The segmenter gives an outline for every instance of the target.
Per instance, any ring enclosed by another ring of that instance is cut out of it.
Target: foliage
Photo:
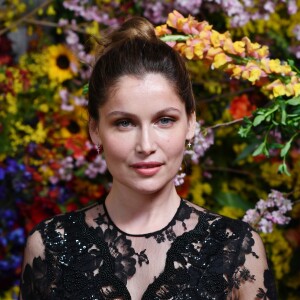
[[[120,1],[97,0],[93,1],[59,0],[40,2],[39,6],[18,0],[1,2],[0,26],[0,250],[0,299],[16,298],[25,238],[38,222],[55,214],[80,208],[96,200],[109,189],[111,178],[107,171],[104,157],[98,155],[88,136],[87,127],[86,98],[84,88],[88,80],[93,60],[95,41],[91,36],[97,36],[115,27],[130,15],[144,15],[156,25],[157,34],[186,58],[196,96],[198,124],[192,150],[187,149],[182,170],[175,179],[180,195],[200,205],[227,216],[246,220],[260,232],[274,268],[280,294],[285,299],[299,299],[299,259],[296,254],[300,246],[300,203],[300,141],[299,137],[300,89],[299,69],[300,47],[299,1],[224,1],[210,0]]]

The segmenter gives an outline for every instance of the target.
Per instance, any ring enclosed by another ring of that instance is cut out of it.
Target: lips
[[[141,169],[145,168],[145,169],[149,168],[153,168],[158,167],[164,164],[160,163],[161,162],[138,162],[140,163],[135,163],[131,165],[131,167]]]
[[[163,164],[164,163],[156,162],[139,162],[131,165],[132,168],[139,174],[145,176],[152,176],[159,172],[160,169]]]

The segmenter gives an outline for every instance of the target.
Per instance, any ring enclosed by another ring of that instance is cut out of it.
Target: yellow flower
[[[256,64],[252,62],[248,62],[245,68],[245,69],[242,74],[242,78],[246,79],[254,84],[257,80],[259,80],[262,74],[263,74],[261,70]]]
[[[201,182],[202,177],[201,172],[199,165],[193,165],[192,169],[192,173],[189,178],[190,180],[190,190],[189,195],[193,196],[192,197],[192,202],[198,205],[203,207],[205,204],[205,195],[211,195],[212,191],[212,188],[210,184]]]
[[[296,97],[300,95],[300,83],[297,83],[293,85],[294,93]]]
[[[284,85],[282,84],[278,84],[280,85],[274,86],[273,90],[273,94],[275,98],[276,97],[282,96],[286,94],[286,89]]]
[[[155,32],[158,37],[163,36],[167,34],[171,34],[171,30],[168,29],[166,24],[163,25],[159,26],[156,26],[155,28]]]
[[[192,168],[192,174],[189,176],[191,184],[193,184],[201,180],[201,170],[199,165],[193,165]]]
[[[17,112],[17,103],[16,99],[11,93],[7,93],[6,98],[8,106],[7,108],[7,112],[12,114],[16,114]]]
[[[43,103],[44,104],[40,104],[39,109],[39,111],[46,113],[49,111],[49,106],[47,104]]]
[[[31,73],[35,75],[31,77],[32,85],[36,84],[39,79],[39,77],[42,77],[47,75],[49,71],[48,65],[48,56],[43,52],[41,53],[27,53],[21,56],[19,60],[19,64],[21,69],[23,69],[27,70]],[[40,66],[45,66],[43,67]]]
[[[223,46],[224,43],[229,36],[229,33],[227,32],[223,34],[220,33],[214,30],[213,29],[210,38],[210,40],[212,44],[212,46],[216,48],[219,47]]]
[[[89,26],[86,27],[86,32],[87,34],[96,36],[99,35],[99,23],[95,21],[94,21],[90,23]]]
[[[191,47],[187,46],[186,48],[185,46],[184,53],[185,57],[190,60],[193,59],[194,55],[194,51],[192,50],[195,50]]]
[[[244,69],[244,67],[242,66],[231,64],[229,64],[227,68],[227,69],[231,69],[232,74],[231,76],[237,79],[239,79],[240,78],[242,73]]]
[[[73,78],[77,74],[78,66],[78,61],[76,57],[71,50],[69,50],[66,46],[59,44],[61,45],[53,45],[47,48],[46,55],[49,63],[43,66],[47,70],[49,78],[54,81],[61,82]]]
[[[214,57],[214,61],[212,65],[214,68],[218,68],[231,61],[231,58],[229,57],[224,53],[220,53],[218,54]]]
[[[194,46],[194,54],[200,59],[204,58],[203,57],[204,49],[204,44],[201,42],[200,42]]]
[[[271,72],[278,73],[278,74],[288,72],[286,73],[291,72],[291,70],[290,66],[282,65],[281,64],[280,60],[278,59],[272,59],[269,61],[269,65]]]
[[[43,165],[39,167],[39,172],[42,176],[44,180],[45,184],[52,176],[55,176],[55,174],[53,170],[48,166],[47,165]]]
[[[16,299],[18,296],[20,292],[19,286],[13,286],[12,288],[4,293],[3,298],[0,299],[4,300],[7,300]]]
[[[224,44],[223,48],[226,53],[228,53],[242,56],[242,55],[245,51],[245,43],[242,41],[238,41],[234,42],[230,39],[226,39],[224,43]]]
[[[271,260],[273,265],[275,274],[275,278],[279,280],[285,275],[289,273],[290,269],[290,263],[292,255],[292,250],[289,244],[283,235],[283,232],[275,228],[272,233],[264,234],[263,232],[261,235],[263,241],[266,246],[267,253]]]
[[[53,6],[54,5],[49,5],[48,9],[47,7],[47,13],[46,11],[47,15],[49,15],[51,16],[56,15],[56,12]]]
[[[37,125],[36,129],[34,133],[34,136],[32,137],[32,141],[37,142],[35,143],[40,144],[44,143],[47,137],[47,132],[44,128],[43,124],[40,121]]]
[[[262,171],[261,175],[265,180],[265,181],[269,183],[271,187],[278,187],[282,185],[284,185],[290,189],[292,188],[293,184],[293,176],[289,176],[284,174],[280,174],[278,173],[278,169],[280,162],[275,162],[269,163],[271,162],[265,162],[265,163],[261,165],[261,171]]]
[[[6,76],[2,73],[0,73],[0,82],[4,82],[6,78]]]
[[[236,219],[240,218],[244,215],[245,211],[244,210],[240,208],[227,206],[224,206],[217,212],[221,215],[226,216],[230,218]]]
[[[212,190],[211,186],[207,183],[196,182],[192,187],[190,191],[190,193],[192,196],[192,202],[200,206],[204,207],[206,202],[204,196],[205,195],[210,195],[212,191]]]
[[[261,48],[257,50],[258,58],[263,58],[268,56],[269,54],[269,48],[266,46],[262,46]]]

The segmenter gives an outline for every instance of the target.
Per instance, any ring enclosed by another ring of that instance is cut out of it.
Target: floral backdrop
[[[68,0],[28,1],[12,0],[0,2],[0,293],[0,299],[17,299],[23,251],[27,234],[38,222],[53,215],[77,209],[92,203],[109,190],[111,178],[106,168],[105,158],[98,155],[88,136],[86,105],[87,84],[94,58],[96,39],[131,16],[138,15],[146,17],[153,23],[160,38],[181,53],[185,59],[192,78],[197,105],[198,124],[192,150],[187,149],[182,168],[174,180],[181,196],[218,213],[249,222],[260,234],[264,242],[274,271],[280,299],[300,299],[300,130],[300,0],[257,1],[253,0],[181,0],[149,1],[135,0],[115,1],[99,0],[91,1]]]

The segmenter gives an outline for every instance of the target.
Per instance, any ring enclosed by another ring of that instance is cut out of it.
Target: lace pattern
[[[273,277],[267,266],[260,272],[259,268],[264,265],[261,256],[265,253],[256,253],[257,244],[253,229],[244,222],[230,219],[205,211],[183,199],[172,221],[162,230],[141,236],[127,235],[116,227],[109,218],[103,201],[92,208],[55,217],[38,225],[31,234],[27,247],[31,246],[30,239],[38,235],[43,245],[39,255],[35,253],[31,262],[25,259],[21,287],[22,299],[87,299],[142,299],[146,300],[173,299],[239,299],[239,295],[242,290],[252,290],[253,295],[246,299],[276,299]],[[96,217],[87,221],[88,211],[97,211]],[[264,274],[263,279],[259,278],[260,274]]]

